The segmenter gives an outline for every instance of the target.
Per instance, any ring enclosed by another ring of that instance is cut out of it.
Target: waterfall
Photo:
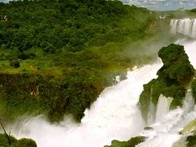
[[[157,106],[156,115],[156,121],[162,120],[160,119],[163,118],[169,111],[170,105],[173,99],[174,98],[168,97],[168,98],[161,94],[159,97]]]
[[[152,78],[156,78],[156,73],[158,69],[163,65],[158,61],[157,63],[139,68],[136,68],[132,71],[127,71],[127,79],[120,82],[112,86],[105,89],[100,95],[97,100],[93,104],[90,109],[86,109],[84,118],[82,119],[80,124],[76,123],[68,117],[63,121],[59,124],[51,124],[47,122],[45,116],[40,116],[29,118],[30,117],[23,118],[9,127],[11,133],[18,138],[24,137],[28,137],[34,139],[37,143],[39,147],[102,147],[105,145],[109,145],[113,139],[123,140],[127,140],[142,131],[144,127],[144,123],[139,110],[137,104],[139,100],[139,96],[143,89],[143,84],[148,83]]]
[[[155,120],[156,106],[152,103],[154,102],[150,101],[149,112],[148,113],[148,117],[147,124],[152,124]]]
[[[187,18],[183,19],[171,19],[170,22],[171,29],[171,33],[175,34],[179,33],[190,37],[192,38],[196,38],[196,19],[192,19]]]
[[[156,117],[156,122],[150,124],[151,130],[143,130],[144,126],[144,123],[141,117],[140,111],[137,106],[139,96],[143,89],[143,85],[149,82],[152,78],[156,78],[156,73],[162,65],[158,60],[156,63],[132,70],[127,72],[127,79],[105,89],[93,104],[90,109],[86,109],[84,118],[82,119],[80,124],[75,123],[69,116],[66,116],[64,120],[58,124],[50,124],[44,116],[30,117],[31,116],[22,117],[8,127],[8,132],[9,132],[18,138],[28,137],[34,139],[39,147],[102,147],[105,145],[109,145],[113,139],[122,140],[127,140],[134,136],[142,135],[147,137],[146,141],[138,145],[138,147],[172,147],[172,144],[180,139],[183,135],[178,133],[188,124],[196,118],[196,111],[193,99],[189,92],[187,93],[183,108],[177,108],[168,112],[168,108],[172,100],[161,96],[160,96],[157,108]],[[196,42],[184,42],[180,41],[177,43],[184,45],[190,60],[195,68],[196,64],[194,56],[196,55],[196,49],[195,51]],[[153,104],[151,111],[155,110]]]
[[[184,102],[183,107],[179,107],[173,110],[169,111],[167,111],[170,103],[170,100],[166,100],[166,98],[162,97],[163,96],[159,97],[159,102],[157,103],[161,102],[164,106],[157,106],[157,109],[161,109],[159,110],[161,111],[157,110],[156,117],[156,122],[149,126],[153,129],[147,130],[145,130],[140,133],[141,136],[145,136],[147,137],[146,141],[136,146],[139,147],[185,147],[187,143],[186,140],[187,135],[189,135],[185,133],[190,133],[195,124],[196,120],[195,121],[196,115],[196,108],[195,103],[190,90],[187,91]],[[194,59],[194,57],[196,54],[195,45],[196,47],[196,41],[190,42],[185,41],[180,39],[177,43],[184,45],[186,53],[188,54],[190,62],[194,67],[195,68],[196,67],[196,63]],[[185,134],[180,134],[183,130]],[[163,111],[164,115],[161,115]]]
[[[140,135],[148,137],[146,141],[136,146],[139,147],[172,147],[173,144],[179,140],[180,141],[184,141],[180,139],[184,137],[185,136],[180,135],[181,130],[188,124],[192,121],[194,122],[190,124],[192,124],[196,122],[194,120],[196,116],[196,111],[192,106],[194,105],[192,96],[188,94],[187,94],[182,108],[178,108],[167,112],[171,99],[170,100],[163,96],[160,96],[159,100],[160,102],[162,101],[165,106],[161,107],[158,106],[158,109],[164,109],[159,111],[165,113],[165,115],[158,113],[157,114],[158,118],[155,123],[150,126],[153,129],[149,130],[144,130]],[[175,145],[178,144],[177,142]]]

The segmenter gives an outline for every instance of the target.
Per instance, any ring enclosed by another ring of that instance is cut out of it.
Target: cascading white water
[[[156,119],[154,120],[158,121],[162,120],[160,119],[163,118],[169,111],[170,105],[173,99],[174,98],[168,97],[168,98],[161,94],[159,97],[157,105],[156,115]]]
[[[173,34],[180,33],[184,35],[186,35],[192,38],[196,38],[196,19],[192,19],[187,18],[183,19],[173,19],[170,21],[171,31]]]
[[[158,99],[158,102],[156,107],[151,100],[150,103],[148,115],[147,125],[148,123],[148,125],[161,120],[169,111],[170,105],[173,99],[174,98],[169,97],[165,97],[165,96],[161,94]]]
[[[179,133],[189,122],[193,121],[196,117],[196,107],[190,91],[188,91],[185,97],[185,99],[183,107],[181,109],[180,107],[167,113],[167,109],[169,105],[169,104],[168,100],[164,99],[163,102],[160,98],[162,105],[165,105],[166,110],[161,110],[165,112],[165,116],[161,114],[158,111],[156,115],[160,118],[154,123],[150,127],[154,128],[150,130],[144,130],[140,135],[148,137],[146,141],[136,146],[139,147],[172,147],[173,144],[180,139],[186,136],[186,134],[184,135],[180,135]],[[179,44],[184,45],[186,53],[188,54],[189,58],[190,61],[194,68],[196,68],[196,63],[194,57],[196,57],[196,41],[187,42],[186,40],[180,40],[176,42]],[[185,147],[183,145],[187,145],[184,141],[181,147]],[[163,109],[159,106],[158,104],[157,109]],[[177,143],[173,146],[177,147],[178,143]]]
[[[39,147],[53,147],[51,146],[60,147],[102,147],[105,145],[109,145],[113,139],[126,140],[133,136],[142,135],[147,137],[146,141],[138,145],[138,147],[171,147],[173,143],[177,141],[181,136],[178,132],[184,128],[184,126],[196,117],[196,110],[193,110],[193,104],[191,96],[187,94],[184,106],[183,108],[178,108],[169,112],[167,110],[169,104],[164,97],[161,103],[165,103],[164,111],[158,111],[162,107],[158,105],[156,117],[158,118],[156,122],[150,126],[154,129],[141,132],[144,126],[143,120],[141,118],[140,112],[136,104],[139,100],[139,96],[143,88],[143,84],[148,83],[151,79],[156,77],[157,70],[162,66],[160,62],[157,63],[152,65],[148,65],[128,72],[126,80],[122,81],[115,85],[107,88],[103,91],[97,100],[92,106],[90,110],[85,110],[85,116],[82,120],[82,124],[77,124],[68,117],[62,122],[59,124],[51,124],[47,122],[44,116],[40,116],[33,118],[23,118],[11,126],[9,127],[12,134],[18,137],[29,137],[35,140]],[[196,67],[196,63],[194,60],[194,55],[196,55],[194,48],[196,46],[196,42],[192,42],[186,43],[182,40],[177,43],[184,45],[187,53],[193,66]],[[160,113],[164,112],[165,116]]]
[[[133,136],[137,135],[144,127],[144,123],[137,105],[139,98],[139,96],[143,89],[143,84],[148,83],[151,79],[156,77],[156,71],[163,65],[159,62],[152,65],[147,65],[141,68],[136,69],[133,71],[128,71],[126,80],[120,82],[116,85],[106,88],[101,94],[95,103],[92,105],[90,110],[87,109],[85,112],[85,116],[82,120],[81,124],[77,124],[72,121],[68,118],[64,118],[66,119],[58,125],[50,124],[46,120],[43,116],[39,116],[34,118],[30,118],[22,119],[9,127],[12,134],[18,138],[23,137],[29,137],[33,139],[37,142],[38,146],[39,147],[102,147],[105,145],[110,144],[113,139],[126,140]]]
[[[129,71],[127,75],[127,79],[122,81],[115,85],[107,88],[103,91],[97,100],[92,106],[90,110],[85,110],[85,116],[82,120],[81,124],[76,124],[70,117],[66,117],[60,124],[52,124],[48,123],[44,116],[30,117],[22,117],[20,120],[9,126],[10,132],[15,136],[19,138],[24,137],[29,137],[35,140],[39,147],[102,147],[110,144],[111,140],[115,139],[122,140],[126,140],[133,136],[142,135],[147,137],[146,141],[138,145],[138,147],[171,147],[173,143],[177,141],[182,136],[178,132],[183,129],[186,124],[196,118],[196,111],[193,104],[192,97],[188,93],[183,108],[178,108],[168,112],[168,107],[170,103],[164,97],[160,102],[166,106],[163,109],[162,105],[158,105],[156,116],[156,123],[152,124],[152,130],[146,130],[142,131],[144,124],[137,106],[139,96],[143,89],[143,85],[151,80],[151,79],[156,77],[157,70],[162,66],[159,61],[152,65],[147,65],[141,68],[135,69],[133,71]],[[177,43],[184,45],[186,53],[187,53],[192,64],[196,69],[196,62],[194,59],[196,56],[196,49],[195,51],[196,42],[187,42],[182,40]]]
[[[154,129],[143,131],[140,135],[148,137],[146,138],[148,139],[144,142],[136,146],[139,147],[172,147],[173,143],[177,141],[181,137],[183,137],[184,136],[179,134],[179,133],[188,123],[196,118],[196,111],[193,107],[194,103],[193,104],[193,99],[190,93],[187,93],[186,97],[185,98],[184,106],[182,108],[178,108],[169,112],[158,121],[150,126]]]
[[[175,43],[183,45],[185,48],[185,52],[188,54],[189,60],[193,66],[195,70],[196,68],[196,59],[195,61],[196,55],[196,41],[188,41],[185,39],[181,39],[183,40],[179,40]]]

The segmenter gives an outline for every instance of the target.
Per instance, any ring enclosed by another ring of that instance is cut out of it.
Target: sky
[[[196,8],[196,0],[122,0],[124,3],[131,4],[141,7],[143,7],[147,8],[151,10],[174,10],[183,8],[186,9],[191,9]]]
[[[191,9],[196,8],[196,0],[120,0],[123,2],[127,4],[134,5],[139,7],[143,7],[147,8],[151,10],[162,10],[160,11],[167,10],[175,10],[183,8],[186,9]],[[0,0],[0,2],[7,2],[10,0]]]

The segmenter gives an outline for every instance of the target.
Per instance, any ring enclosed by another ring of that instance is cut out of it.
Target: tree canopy
[[[92,46],[103,45],[109,42],[118,42],[123,40],[128,34],[132,34],[133,39],[138,36],[135,34],[140,33],[146,28],[150,18],[149,11],[146,9],[139,9],[133,5],[132,7],[123,5],[121,1],[88,0],[79,1],[77,0],[60,0],[58,1],[50,0],[32,1],[26,0],[24,1],[11,1],[7,4],[0,4],[0,15],[2,19],[0,23],[0,38],[1,36],[0,44],[5,46],[10,49],[16,49],[20,51],[24,51],[33,48],[40,48],[49,53],[53,53],[63,49],[67,51],[75,52],[83,50],[87,47]],[[129,28],[127,22],[124,22],[125,18],[130,19],[131,22]],[[138,16],[143,16],[139,20],[135,15],[139,10]]]
[[[14,137],[10,135],[8,136],[10,140],[10,142],[6,136],[6,134],[0,134],[0,146],[5,147],[37,147],[37,146],[34,140],[30,139],[24,138],[18,140]]]
[[[2,105],[1,107],[3,115],[8,113],[8,116],[16,115],[27,112],[42,113],[46,114],[52,121],[58,121],[62,119],[65,114],[72,114],[76,120],[80,120],[83,116],[84,110],[90,107],[91,104],[105,87],[114,84],[112,79],[115,75],[125,73],[127,68],[131,68],[137,63],[145,62],[153,58],[144,55],[140,58],[135,55],[130,59],[131,50],[128,55],[123,51],[129,44],[133,45],[137,41],[151,36],[150,30],[150,26],[155,17],[150,11],[144,8],[139,8],[135,6],[124,5],[119,1],[91,0],[61,0],[57,1],[51,0],[25,0],[23,1],[9,1],[9,3],[0,3],[0,70],[1,84],[3,85],[0,89]],[[133,47],[133,52],[138,52],[139,43]]]

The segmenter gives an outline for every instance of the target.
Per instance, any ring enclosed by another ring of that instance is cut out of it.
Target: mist
[[[155,63],[144,66],[127,72],[127,79],[120,82],[115,85],[108,87],[104,90],[93,104],[90,109],[85,109],[85,116],[82,118],[81,123],[77,123],[73,120],[71,116],[65,116],[64,120],[59,123],[49,123],[44,115],[40,115],[36,117],[26,116],[21,117],[15,122],[7,126],[7,131],[18,138],[22,138],[25,137],[34,139],[39,147],[49,147],[53,146],[58,147],[62,147],[66,146],[71,147],[102,147],[105,145],[110,145],[112,140],[116,139],[119,140],[127,140],[134,136],[142,134],[143,129],[146,125],[141,116],[140,111],[137,105],[139,98],[139,96],[143,89],[143,84],[148,83],[151,79],[156,77],[156,73],[158,69],[163,65],[158,59]],[[165,115],[156,116],[160,119],[156,120],[162,122],[157,124],[151,125],[159,130],[157,133],[161,130],[164,129],[164,125],[170,125],[172,123],[177,123],[175,119],[175,122],[170,115],[183,115],[183,111],[179,108],[172,112],[168,112],[168,110],[160,110],[164,112]],[[196,61],[194,59],[194,55],[196,55],[196,51],[194,49],[196,45],[196,41],[179,40],[175,43],[179,44],[184,45],[186,53],[188,54],[190,61],[195,69],[196,65]],[[170,141],[164,143],[167,147],[179,138],[179,135],[175,134],[175,135],[168,134],[166,135],[174,138],[170,138],[169,137]],[[146,144],[142,142],[141,146],[145,146],[149,144],[155,143],[155,144],[161,141],[165,141],[163,135],[161,139],[157,140],[153,140]],[[172,129],[172,125],[171,127],[165,126],[165,129]],[[179,116],[179,120],[184,117]],[[162,119],[166,116],[166,120]]]
[[[90,109],[86,109],[84,118],[82,119],[80,124],[74,122],[71,117],[65,117],[64,121],[60,122],[60,124],[52,124],[47,121],[46,117],[42,115],[35,117],[25,116],[20,118],[15,122],[7,127],[7,131],[18,138],[26,137],[34,139],[39,147],[52,147],[50,146],[61,147],[65,146],[74,147],[100,147],[105,145],[109,145],[113,139],[123,140],[127,140],[136,135],[143,130],[145,124],[141,116],[140,111],[137,105],[139,98],[139,96],[143,89],[143,84],[146,83],[153,78],[156,77],[156,71],[160,68],[161,64],[159,61],[157,64],[149,65],[127,72],[127,79],[122,81],[115,85],[107,88],[101,93],[97,100],[93,104]]]
[[[6,126],[6,131],[18,138],[30,138],[34,139],[39,147],[66,147],[64,146],[73,147],[102,147],[105,145],[110,145],[112,140],[116,139],[119,140],[127,140],[141,133],[146,125],[142,118],[137,104],[139,100],[139,96],[143,89],[143,84],[147,83],[152,79],[157,77],[156,72],[163,65],[158,58],[157,60],[157,54],[160,48],[170,43],[166,40],[162,40],[161,42],[156,42],[156,40],[146,40],[136,44],[130,44],[131,50],[128,47],[123,53],[128,57],[136,58],[140,59],[137,64],[147,63],[144,65],[131,71],[127,71],[126,79],[121,81],[115,85],[105,88],[94,103],[92,105],[90,109],[86,109],[84,113],[85,114],[80,123],[76,123],[71,116],[65,116],[63,121],[59,123],[50,123],[44,115],[40,115],[35,117],[31,116],[23,116],[19,118],[14,122]],[[196,45],[196,41],[183,39],[175,42],[178,44],[184,45],[186,53],[188,54],[190,61],[193,65],[196,69],[196,61],[194,60],[196,53],[194,49]],[[170,133],[167,125],[163,128],[164,121],[153,126],[157,127],[163,132],[160,128],[166,129],[164,133]],[[178,139],[179,135],[175,132],[174,140],[171,141],[170,144],[174,141]],[[172,112],[176,114],[182,110],[179,108]],[[149,65],[148,58],[153,58]],[[158,138],[160,141],[168,142],[163,139]],[[170,112],[164,111],[165,115]],[[172,124],[176,123],[171,119]],[[163,116],[159,119],[162,121]],[[170,119],[168,118],[164,120]]]

